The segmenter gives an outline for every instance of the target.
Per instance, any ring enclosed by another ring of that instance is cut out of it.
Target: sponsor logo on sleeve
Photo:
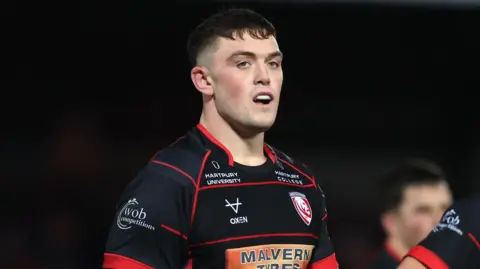
[[[131,198],[133,199],[128,200],[126,204],[122,207],[117,216],[116,222],[118,227],[123,230],[127,230],[132,228],[132,226],[137,226],[145,228],[151,230],[155,230],[155,227],[147,223],[146,222],[147,214],[144,208],[140,206],[136,198]]]
[[[447,229],[455,232],[460,235],[463,235],[463,231],[457,226],[460,224],[460,217],[453,208],[452,210],[447,211],[442,218],[441,222],[433,229],[433,232],[438,232]]]

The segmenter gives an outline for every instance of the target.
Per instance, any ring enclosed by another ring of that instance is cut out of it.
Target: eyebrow
[[[232,53],[228,58],[228,60],[230,60],[235,57],[240,56],[242,56],[252,58],[257,58],[257,56],[255,53],[247,51],[239,51]],[[279,51],[276,51],[268,54],[266,59],[268,60],[272,59],[276,57],[283,57],[283,53]]]

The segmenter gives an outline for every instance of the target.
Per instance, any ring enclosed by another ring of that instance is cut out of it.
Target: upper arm
[[[186,261],[187,253],[187,236],[189,228],[189,217],[191,213],[191,186],[182,183],[184,179],[176,179],[159,172],[157,167],[147,166],[127,188],[120,200],[114,220],[111,226],[107,241],[103,267],[115,269],[145,269],[149,268],[168,269],[177,269],[182,267]]]
[[[427,237],[417,246],[412,249],[407,255],[415,259],[426,267],[432,269],[465,268],[473,261],[474,257],[480,254],[479,250],[480,246],[475,238],[475,232],[479,230],[480,224],[478,220],[478,204],[472,203],[467,199],[456,204],[444,213],[441,221]]]
[[[321,221],[321,230],[317,244],[310,264],[309,269],[337,269],[338,265],[335,254],[334,248],[332,243],[328,232],[327,221],[327,212],[326,199],[322,189],[318,186],[319,195],[321,199],[321,205],[320,210],[317,214]]]

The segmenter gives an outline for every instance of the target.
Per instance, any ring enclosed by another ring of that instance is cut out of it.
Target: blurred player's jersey
[[[269,158],[265,164],[257,167],[247,167],[234,162],[231,153],[199,125],[173,145],[158,153],[127,188],[120,200],[115,220],[112,225],[106,246],[104,268],[125,269],[144,269],[148,268],[165,269],[193,268],[244,269],[337,269],[338,265],[327,230],[326,221],[327,214],[324,194],[307,168],[266,144],[263,150]]]
[[[366,268],[367,269],[396,269],[401,261],[401,257],[395,253],[391,247],[388,245],[386,243],[384,247],[377,256]]]
[[[475,197],[458,201],[449,209],[444,214],[440,223],[434,229],[425,240],[411,250],[408,255],[416,259],[430,269],[480,269],[480,197]]]

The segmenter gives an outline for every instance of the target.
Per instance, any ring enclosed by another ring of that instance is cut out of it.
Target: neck
[[[390,255],[394,256],[394,258],[398,260],[403,258],[408,252],[409,251],[409,247],[402,242],[403,241],[392,237],[387,239],[385,245],[386,243],[387,250],[391,251]]]
[[[264,153],[264,133],[259,133],[253,136],[243,137],[229,124],[222,118],[219,115],[216,117],[209,116],[203,111],[200,120],[200,124],[204,126],[212,135],[230,151],[234,159],[234,161],[243,165],[252,166],[257,166],[263,164],[266,160]]]

